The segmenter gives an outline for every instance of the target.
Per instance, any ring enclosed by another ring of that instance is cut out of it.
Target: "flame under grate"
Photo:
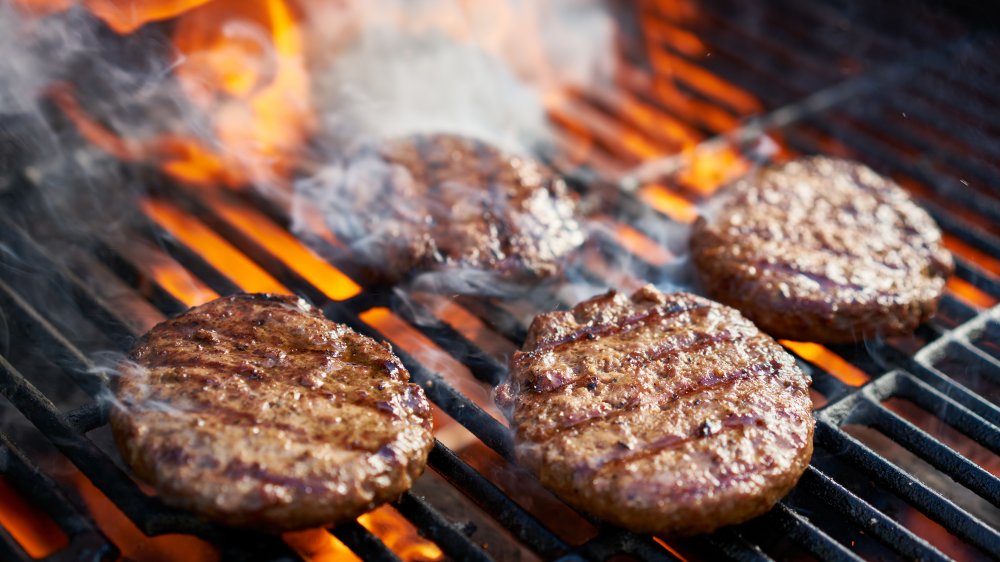
[[[831,348],[785,341],[813,377],[817,454],[796,490],[768,515],[710,536],[668,542],[607,527],[569,513],[594,531],[579,537],[564,529],[471,455],[436,441],[429,463],[432,471],[465,496],[532,555],[548,559],[603,560],[623,553],[642,559],[706,558],[765,559],[806,555],[822,559],[857,559],[874,556],[931,559],[986,557],[1000,551],[996,510],[1000,502],[1000,359],[995,336],[1000,330],[1000,124],[996,120],[1000,75],[989,64],[1000,50],[1000,41],[988,34],[959,37],[942,22],[919,20],[890,33],[883,21],[853,21],[873,53],[859,69],[836,59],[845,49],[835,33],[808,33],[809,25],[841,21],[851,13],[835,2],[806,6],[784,1],[774,26],[747,26],[737,2],[710,1],[697,22],[654,7],[636,22],[651,54],[619,91],[582,93],[551,112],[566,132],[554,162],[583,194],[603,191],[610,224],[584,252],[582,276],[596,286],[667,278],[674,256],[654,242],[662,225],[690,221],[695,207],[726,177],[764,158],[782,160],[800,153],[824,152],[852,157],[897,175],[941,225],[958,266],[937,317],[911,337]],[[444,423],[471,434],[497,466],[514,462],[509,432],[480,391],[504,378],[503,350],[523,342],[525,309],[571,305],[566,294],[541,292],[518,305],[490,299],[458,298],[450,309],[416,299],[400,309],[389,289],[366,284],[363,274],[337,263],[338,243],[318,233],[308,249],[288,233],[288,210],[255,194],[184,189],[149,174],[150,191],[141,208],[150,221],[136,228],[128,247],[110,239],[89,241],[91,253],[70,264],[56,250],[36,244],[23,226],[0,216],[4,252],[0,262],[0,307],[18,340],[0,350],[0,385],[7,400],[144,536],[193,535],[212,544],[222,559],[312,560],[303,537],[270,537],[213,526],[148,496],[99,444],[99,433],[107,424],[107,406],[94,399],[108,384],[88,354],[94,343],[53,320],[60,303],[38,299],[37,295],[65,295],[106,346],[123,350],[152,323],[216,295],[242,290],[298,293],[320,306],[329,317],[373,337],[390,340],[417,383],[423,385]],[[57,524],[65,540],[33,552],[10,526],[0,526],[0,559],[115,559],[124,547],[86,513],[93,509],[64,493],[21,443],[0,435],[0,480]],[[412,490],[391,506],[436,547],[417,555],[479,560],[504,557],[498,544],[484,545],[472,529],[456,523],[434,499]],[[362,521],[329,529],[330,535],[363,559],[398,560],[402,553]],[[982,509],[933,484],[925,474],[877,446],[880,434],[986,503]],[[656,183],[639,181],[631,192],[603,179],[641,163],[674,154],[678,158],[658,164]],[[71,379],[84,391],[73,407],[61,409],[43,371]],[[960,436],[948,442],[894,406],[897,399],[914,405]],[[779,147],[769,152],[744,143],[763,132]],[[29,345],[42,351],[47,363],[31,363],[15,347]],[[986,451],[972,461],[961,439]],[[23,199],[38,196],[24,187]]]

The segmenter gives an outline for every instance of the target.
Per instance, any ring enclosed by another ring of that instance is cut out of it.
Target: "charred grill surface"
[[[195,511],[223,524],[250,526],[273,532],[334,523],[354,518],[381,503],[397,498],[423,472],[432,443],[430,405],[390,347],[323,318],[321,312],[294,297],[244,294],[221,298],[154,327],[134,349],[123,369],[116,394],[118,402],[110,420],[118,446],[129,466],[157,489],[166,503]]]
[[[946,282],[954,267],[951,256],[941,243],[941,233],[931,217],[898,185],[861,164],[824,157],[811,157],[758,171],[723,188],[694,227],[691,240],[692,253],[703,285],[710,296],[737,308],[774,337],[841,344],[870,337],[909,333],[934,314]]]
[[[813,423],[807,378],[796,366],[793,358],[734,309],[685,293],[666,295],[647,285],[630,297],[615,290],[580,304],[569,311],[540,314],[532,324],[525,346],[511,358],[511,379],[498,390],[497,401],[512,409],[518,459],[539,476],[541,482],[575,505],[602,518],[635,531],[674,534],[700,533],[745,520],[768,510],[791,489],[811,459]]]

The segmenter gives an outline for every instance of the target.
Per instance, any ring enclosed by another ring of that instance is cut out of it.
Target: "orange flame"
[[[246,205],[240,205],[218,194],[204,193],[206,202],[216,210],[223,219],[257,242],[333,300],[343,300],[358,294],[361,289],[354,281],[315,253],[283,228],[259,212]]]
[[[190,98],[214,119],[214,130],[221,148],[215,152],[247,177],[270,185],[286,177],[294,154],[304,141],[312,127],[309,84],[304,55],[304,42],[291,6],[280,0],[245,2],[241,0],[215,0],[210,3],[186,13],[178,20],[174,40],[175,45],[186,61],[177,68],[176,76]],[[181,159],[167,164],[167,170],[190,180],[210,181],[214,179],[212,169],[200,178],[194,161]]]
[[[119,548],[124,560],[142,560],[152,562],[218,562],[219,554],[212,546],[200,539],[189,535],[163,535],[155,537],[148,537],[98,489],[88,478],[74,468],[69,479],[78,490],[101,531]]]
[[[254,292],[289,294],[288,290],[268,273],[204,224],[175,206],[165,202],[153,199],[143,199],[140,203],[141,208],[151,219],[184,244],[198,253],[202,258],[236,283],[244,290]]]
[[[286,533],[282,535],[283,540],[291,547],[307,562],[351,562],[360,560],[349,548],[325,529],[319,528]]]
[[[780,340],[780,343],[808,361],[822,368],[832,375],[848,385],[859,386],[867,382],[870,378],[865,372],[855,367],[839,356],[825,347],[815,343]]]
[[[177,17],[173,40],[181,58],[174,74],[190,100],[208,117],[214,140],[166,133],[149,139],[123,139],[88,115],[75,98],[69,84],[54,84],[49,93],[89,141],[121,159],[155,161],[167,172],[190,183],[239,185],[251,180],[264,185],[283,185],[297,152],[312,130],[313,125],[303,40],[294,11],[285,1],[243,2],[239,0],[134,0],[126,3],[115,0],[86,0],[86,7],[120,33],[129,33],[150,21]],[[68,8],[72,1],[18,0],[33,12],[46,13]]]
[[[692,223],[698,216],[697,207],[691,202],[664,185],[660,184],[648,184],[640,189],[638,195],[645,203],[676,221],[684,223]]]
[[[404,561],[430,561],[442,559],[444,555],[438,546],[420,536],[415,527],[392,507],[384,505],[373,511],[359,517],[358,522],[374,534],[380,537],[385,544]]]
[[[478,382],[464,365],[439,347],[432,341],[387,308],[378,307],[367,310],[359,315],[362,321],[373,327],[406,352],[413,355],[421,364],[438,373],[450,384],[503,424],[507,423],[504,417],[494,404],[490,389],[484,384]]]
[[[954,295],[960,299],[976,308],[985,309],[997,304],[998,300],[990,295],[980,290],[971,284],[956,276],[953,276],[947,280],[947,289]]]
[[[62,530],[47,515],[30,505],[4,478],[0,475],[0,526],[6,530],[29,556],[36,558],[45,558],[61,550],[68,545],[69,539]]]
[[[88,9],[119,34],[131,33],[149,22],[169,19],[188,11],[211,0],[129,0],[125,2],[118,0],[84,0]]]

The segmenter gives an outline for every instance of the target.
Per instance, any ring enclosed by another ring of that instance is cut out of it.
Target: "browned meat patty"
[[[497,402],[510,408],[518,459],[548,487],[570,503],[601,518],[635,531],[675,535],[703,533],[765,513],[794,486],[811,458],[813,427],[808,380],[789,354],[736,310],[688,293],[664,294],[648,285],[629,297],[615,290],[581,303],[569,311],[541,314],[535,318],[523,348],[511,358],[510,380],[498,389]]]
[[[276,532],[337,523],[357,516],[402,494],[423,471],[432,442],[430,406],[420,388],[408,382],[410,375],[386,343],[380,343],[324,318],[319,310],[294,297],[241,294],[218,299],[155,326],[133,350],[121,373],[110,425],[124,459],[140,477],[153,485],[165,503],[194,511],[215,522]]]
[[[508,155],[483,142],[454,135],[441,134],[404,137],[363,147],[350,156],[344,174],[322,187],[337,192],[326,199],[334,204],[327,216],[332,230],[351,244],[355,258],[382,276],[397,281],[411,273],[432,270],[468,270],[489,272],[506,281],[528,281],[558,274],[562,261],[584,242],[584,235],[575,217],[575,204],[563,180],[532,158]]]
[[[844,343],[869,337],[908,333],[934,314],[948,276],[954,271],[951,255],[942,247],[941,234],[931,217],[914,203],[902,188],[860,163],[822,157],[811,157],[760,170],[721,189],[709,206],[709,212],[695,223],[691,239],[692,256],[705,290],[713,298],[737,308],[774,337],[830,343]]]

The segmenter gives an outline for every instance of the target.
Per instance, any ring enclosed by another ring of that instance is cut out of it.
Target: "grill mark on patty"
[[[116,390],[117,403],[111,414],[111,427],[123,457],[143,479],[154,485],[167,504],[196,511],[209,520],[229,525],[243,525],[274,532],[329,525],[354,518],[376,505],[397,498],[424,469],[427,453],[433,443],[430,408],[419,387],[408,382],[408,373],[388,347],[326,319],[319,310],[294,297],[254,298],[234,296],[217,299],[154,327],[142,340],[124,366]],[[289,505],[287,493],[275,493],[276,486],[287,486],[294,501]]]
[[[627,353],[622,362],[634,364],[636,368],[623,374],[623,376],[635,376],[643,367],[639,360],[646,363],[678,356],[711,347],[720,343],[735,342],[755,335],[756,330],[749,333],[734,332],[726,329],[714,333],[704,332],[679,332],[666,337],[651,349],[642,349]],[[560,380],[553,378],[539,378],[526,381],[521,387],[523,392],[531,394],[542,395],[554,392],[570,385],[575,385],[589,377],[590,373],[578,371],[579,365],[573,369],[576,376]],[[529,361],[537,357],[529,355],[529,360],[519,360],[516,353],[513,360],[516,367],[524,369]],[[545,381],[555,381],[545,385]]]
[[[628,298],[615,291],[579,304],[570,311],[537,316],[526,337],[525,355],[548,334],[552,339],[587,324],[621,322],[655,308],[691,301],[711,307],[710,313],[669,319],[621,337],[590,345],[578,345],[511,362],[511,379],[497,394],[513,404],[511,419],[518,459],[537,475],[543,484],[572,505],[619,526],[643,533],[691,535],[742,522],[766,511],[791,489],[809,461],[813,428],[807,378],[784,349],[734,310],[690,294],[666,295],[647,285]],[[546,378],[546,368],[587,386],[557,393],[530,393],[526,387],[528,378]],[[656,361],[651,363],[652,348],[668,339]],[[641,374],[633,380],[618,374],[638,369]]]
[[[667,307],[655,307],[628,317],[616,323],[598,324],[584,327],[568,335],[548,341],[527,353],[532,353],[550,351],[564,351],[569,345],[585,339],[592,341],[602,337],[625,334],[636,328],[647,325],[657,320],[665,319],[688,312],[708,309],[708,305],[696,303],[685,302],[683,303],[672,303]]]
[[[565,430],[583,430],[594,424],[624,416],[643,413],[638,409],[647,404],[662,410],[671,404],[685,398],[724,386],[734,386],[741,381],[760,376],[776,375],[780,370],[782,364],[772,360],[757,363],[718,375],[714,374],[702,377],[692,384],[681,386],[666,397],[662,397],[655,402],[643,403],[648,394],[642,394],[630,397],[625,403],[611,410],[599,411],[594,415],[568,423],[554,426],[533,440],[539,444],[544,444]]]
[[[632,448],[622,443],[619,450],[604,456],[597,463],[595,467],[598,471],[652,457],[667,450],[676,449],[691,443],[718,436],[731,431],[759,424],[764,421],[760,416],[729,416],[719,422],[720,426],[719,430],[706,430],[705,428],[710,426],[710,419],[700,424],[693,434],[684,436],[672,435],[666,435],[637,448]]]

